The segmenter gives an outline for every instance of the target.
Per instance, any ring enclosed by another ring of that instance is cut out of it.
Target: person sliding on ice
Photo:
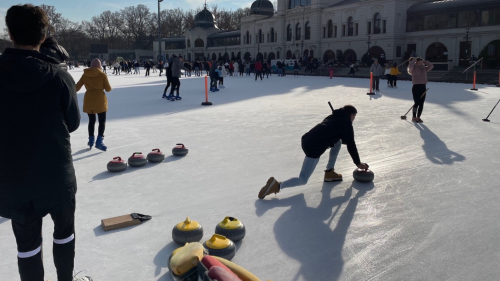
[[[257,81],[257,79],[259,76],[262,82],[262,64],[260,60],[258,60],[255,64],[255,81]]]
[[[181,100],[180,93],[180,88],[181,82],[180,84],[181,70],[189,71],[188,70],[183,64],[183,58],[184,57],[180,56],[178,57],[173,59],[172,62],[171,66],[172,74],[172,87],[168,99],[171,101],[177,100]],[[178,91],[177,92],[177,94],[174,98],[174,90]]]
[[[412,85],[413,83],[412,91],[414,103],[413,110],[413,114],[412,121],[421,123],[424,121],[420,118],[422,113],[426,96],[421,97],[426,90],[426,84],[428,83],[427,76],[427,72],[433,69],[433,65],[430,61],[425,61],[419,57],[415,58],[411,57],[410,62],[408,68],[408,72],[412,77]]]
[[[390,74],[391,78],[391,87],[397,88],[397,75],[401,73],[398,68],[398,64],[395,62],[394,62],[392,67],[391,68]]]
[[[299,67],[299,63],[298,65],[297,61],[295,61],[294,65],[293,69],[294,67],[294,77],[298,77]]]
[[[75,197],[77,185],[71,152],[70,133],[78,129],[80,122],[80,117],[74,79],[60,67],[61,60],[40,53],[40,45],[44,42],[49,25],[49,20],[43,8],[27,4],[11,6],[6,12],[5,21],[12,44],[12,48],[6,48],[0,58],[0,103],[4,106],[0,112],[0,129],[3,133],[0,142],[3,149],[2,156],[9,161],[0,161],[0,216],[10,219],[18,251],[17,258],[19,278],[12,276],[3,280],[45,280],[42,250],[42,240],[46,243],[49,237],[42,239],[43,219],[49,213],[54,224],[52,249],[44,254],[52,252],[57,276],[51,280],[90,281],[91,277],[77,277],[73,275],[75,254]],[[7,255],[13,252],[5,247],[2,251],[2,272],[6,271]],[[4,238],[8,235],[3,231]],[[29,157],[22,157],[20,153]]]
[[[349,153],[355,165],[361,169],[367,169],[369,165],[361,163],[354,138],[353,122],[357,113],[356,108],[351,105],[347,105],[342,108],[334,110],[333,114],[325,118],[322,123],[318,124],[302,137],[301,142],[305,157],[299,177],[289,179],[282,182],[277,181],[274,177],[269,178],[266,185],[260,191],[258,195],[258,199],[262,199],[267,195],[279,193],[282,189],[303,185],[307,183],[315,168],[322,154],[330,147],[330,151],[329,160],[326,169],[324,179],[325,182],[338,181],[342,180],[342,175],[335,172],[334,167],[342,144],[346,144]]]
[[[380,77],[381,76],[383,72],[381,67],[379,63],[378,64],[378,59],[375,59],[374,62],[371,67],[369,71],[373,73],[373,83],[372,87],[378,92],[379,91],[379,87]]]
[[[101,63],[98,59],[94,59],[91,64],[90,68],[84,70],[84,73],[76,85],[76,89],[77,93],[85,84],[86,91],[83,103],[83,112],[87,113],[89,117],[88,129],[89,137],[88,145],[91,149],[95,142],[95,147],[106,152],[107,146],[103,143],[106,120],[106,112],[108,108],[107,106],[108,102],[104,91],[109,92],[112,90],[107,77],[101,70]],[[96,113],[99,121],[98,136],[96,141],[94,135],[96,119]]]

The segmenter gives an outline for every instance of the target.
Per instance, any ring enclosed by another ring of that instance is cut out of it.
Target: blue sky
[[[0,24],[0,32],[2,32],[5,25],[5,13],[10,6],[19,4],[30,3],[36,5],[44,4],[48,5],[55,6],[57,12],[62,13],[63,17],[67,18],[73,21],[79,22],[83,20],[89,20],[92,16],[97,15],[107,10],[116,11],[129,6],[135,6],[139,4],[143,4],[147,6],[153,11],[157,11],[157,1],[148,1],[112,0],[87,0],[83,1],[67,0],[33,0],[24,2],[9,0],[2,0],[0,3],[0,15],[1,19]],[[175,8],[187,9],[200,7],[204,4],[204,0],[164,0],[161,4],[162,9]],[[250,7],[252,0],[207,0],[208,6],[215,2],[220,8],[232,9],[234,10],[243,7]]]

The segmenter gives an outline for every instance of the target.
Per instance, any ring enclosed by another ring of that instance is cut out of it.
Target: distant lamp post
[[[158,45],[159,49],[158,61],[162,58],[161,45],[161,34],[160,11],[160,3],[164,1],[162,0],[158,0]]]
[[[469,34],[470,28],[467,28],[466,31],[466,46],[465,51],[466,55],[466,59],[469,59],[470,58],[470,54],[468,52],[469,46],[468,42],[469,44]]]
[[[368,47],[368,49],[367,54],[369,55],[370,46],[371,42],[371,37],[372,36],[368,35],[368,39],[366,43],[367,43]]]

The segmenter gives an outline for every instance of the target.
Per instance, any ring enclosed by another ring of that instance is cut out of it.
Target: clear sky
[[[23,2],[12,0],[2,0],[0,3],[0,33],[5,27],[5,14],[8,8],[13,5],[29,3],[36,5],[44,4],[54,6],[57,12],[61,13],[63,17],[67,18],[72,21],[79,22],[83,20],[89,20],[92,16],[97,15],[107,10],[116,11],[129,6],[135,6],[139,4],[143,4],[147,6],[154,12],[158,10],[157,1],[150,1],[111,0],[86,0],[82,1],[76,0],[34,0]],[[162,9],[180,8],[186,10],[192,8],[200,7],[204,4],[204,0],[164,0],[161,4]],[[222,8],[235,10],[242,7],[250,7],[252,0],[207,0],[208,5],[215,3]]]

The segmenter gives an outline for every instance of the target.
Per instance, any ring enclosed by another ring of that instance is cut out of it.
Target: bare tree
[[[58,24],[62,17],[61,13],[57,13],[56,11],[56,7],[43,4],[39,6],[45,11],[48,17],[49,21],[49,33],[48,35],[54,34],[57,32],[56,28],[56,24]]]

